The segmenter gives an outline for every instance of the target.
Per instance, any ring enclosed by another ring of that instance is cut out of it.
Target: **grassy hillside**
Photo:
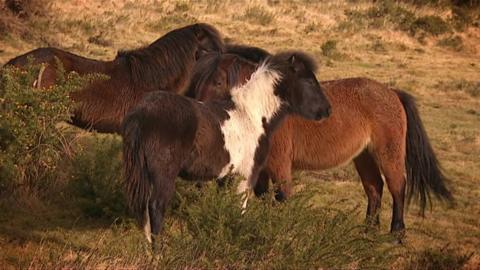
[[[404,246],[389,252],[391,258],[373,258],[393,269],[480,269],[480,71],[480,12],[478,8],[452,7],[445,1],[431,1],[439,4],[414,5],[425,1],[362,1],[358,0],[322,1],[305,0],[231,1],[209,0],[190,1],[156,0],[131,1],[73,0],[51,2],[43,0],[14,13],[4,7],[0,12],[0,65],[17,55],[41,46],[54,46],[91,58],[112,59],[118,50],[147,45],[171,29],[195,22],[205,22],[215,25],[229,41],[254,45],[273,51],[285,49],[300,49],[310,53],[321,63],[317,77],[321,80],[360,76],[369,77],[410,92],[418,99],[419,109],[439,159],[451,180],[450,186],[456,199],[456,206],[449,208],[435,201],[435,207],[424,218],[419,216],[417,207],[412,205],[406,215],[407,238]],[[274,255],[285,260],[285,264],[276,264],[276,268],[310,266],[304,262],[317,257],[306,254],[319,254],[305,248],[304,255],[288,256],[280,243],[286,239],[266,237],[262,243],[249,240],[266,249],[278,244],[280,248],[267,251],[260,248],[245,256],[245,240],[234,234],[229,239],[220,238],[210,241],[197,235],[182,240],[178,235],[185,222],[206,216],[191,209],[183,211],[178,201],[167,224],[169,245],[164,249],[164,257],[152,260],[142,243],[142,236],[125,212],[119,185],[119,161],[120,143],[117,137],[92,135],[69,127],[74,153],[60,163],[54,185],[33,195],[24,190],[13,195],[1,194],[0,207],[0,268],[69,266],[107,268],[125,266],[141,268],[155,266],[217,268],[238,268],[250,266],[258,257],[265,261],[257,267],[266,268],[275,262]],[[297,172],[296,177],[297,189],[314,188],[314,209],[292,202],[270,209],[263,200],[257,200],[251,216],[237,226],[252,229],[242,232],[254,234],[270,232],[251,225],[255,220],[271,229],[270,233],[279,235],[289,223],[281,219],[277,227],[260,218],[266,212],[270,218],[279,218],[274,212],[287,213],[299,219],[310,213],[325,222],[332,219],[339,224],[340,231],[330,232],[337,236],[342,235],[341,228],[362,224],[367,199],[352,165],[344,168],[318,172]],[[187,184],[177,195],[179,201],[203,202],[199,195],[212,196],[211,186],[201,191]],[[323,223],[318,231],[309,231],[298,247],[321,249],[323,242],[312,235],[328,233],[329,223]],[[391,212],[391,197],[386,189],[381,220],[381,233],[389,231]],[[217,202],[228,214],[233,199],[224,193]],[[201,248],[195,238],[210,248],[217,246],[214,254],[198,252]],[[337,262],[352,269],[359,268],[358,260]],[[199,207],[210,214],[215,206],[204,201]],[[228,225],[218,225],[199,231],[213,233]],[[377,243],[373,246],[384,253],[390,244]],[[292,229],[304,231],[313,224],[299,222],[306,227]],[[183,252],[191,255],[190,262],[180,256]],[[295,212],[302,207],[309,209],[303,215]],[[236,216],[226,216],[225,221],[234,221]],[[374,256],[352,252],[353,256]]]

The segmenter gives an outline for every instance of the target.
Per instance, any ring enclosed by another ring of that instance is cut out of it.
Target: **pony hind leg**
[[[373,226],[378,227],[380,223],[380,219],[379,215],[380,210],[383,191],[383,180],[379,169],[372,156],[365,150],[358,156],[354,160],[354,164],[357,171],[361,179],[361,181],[368,199],[368,203],[366,215],[366,222],[368,226]]]
[[[377,153],[376,160],[385,178],[385,181],[392,196],[393,202],[391,232],[396,235],[399,242],[403,238],[405,233],[404,216],[405,192],[406,185],[405,168],[405,144],[401,145],[390,145],[382,149],[384,150]]]
[[[148,171],[152,186],[152,190],[148,204],[146,216],[147,222],[149,221],[150,228],[145,227],[145,233],[151,232],[151,242],[154,249],[158,246],[157,236],[162,232],[165,212],[175,192],[175,180],[181,168],[181,163],[177,157],[172,154],[176,151],[158,151],[148,158]],[[149,238],[147,234],[147,239]]]

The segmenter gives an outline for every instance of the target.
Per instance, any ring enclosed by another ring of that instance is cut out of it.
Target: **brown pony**
[[[270,137],[282,118],[289,114],[295,114],[315,121],[328,115],[329,104],[314,74],[316,64],[311,58],[300,52],[286,52],[270,56],[256,68],[248,82],[230,91],[229,97],[223,100],[203,103],[189,98],[161,91],[156,91],[149,94],[126,116],[123,125],[123,132],[125,173],[129,205],[136,214],[140,224],[144,226],[147,238],[150,239],[150,233],[156,235],[161,232],[165,210],[174,193],[176,177],[180,175],[183,179],[206,180],[235,173],[244,176],[246,180],[239,187],[240,192],[247,192],[253,188],[267,157]],[[227,68],[234,63],[227,58]]]
[[[189,80],[191,70],[198,57],[202,55],[204,51],[223,51],[223,43],[218,31],[210,25],[201,23],[184,27],[170,32],[146,47],[128,51],[119,52],[116,58],[111,61],[100,61],[86,58],[55,48],[39,48],[11,60],[5,65],[11,65],[22,67],[29,63],[29,58],[35,59],[33,63],[42,63],[46,64],[37,81],[37,87],[48,87],[55,83],[57,72],[57,60],[61,63],[66,72],[74,71],[80,74],[99,73],[108,75],[109,79],[96,81],[81,90],[71,94],[72,99],[77,103],[71,123],[82,128],[92,128],[100,132],[119,132],[121,122],[125,114],[148,92],[158,90],[163,90],[181,94]]]
[[[413,196],[420,199],[420,206],[423,213],[432,192],[440,199],[452,200],[452,196],[445,186],[445,177],[441,171],[417,110],[413,97],[405,92],[391,88],[372,80],[364,78],[351,78],[347,79],[320,82],[332,106],[332,115],[323,121],[311,121],[292,116],[287,117],[273,136],[267,164],[257,183],[256,192],[261,194],[268,186],[268,178],[281,186],[276,198],[281,199],[290,196],[292,189],[292,170],[320,170],[338,167],[353,161],[362,181],[368,200],[367,223],[378,225],[384,178],[393,199],[393,209],[391,231],[403,236],[404,226],[403,214],[406,183],[407,183],[408,203]],[[226,70],[221,65],[209,68],[217,71],[204,74],[204,78],[197,80],[198,85],[191,85],[190,89],[195,89],[195,95],[204,100],[223,98],[228,94],[227,89],[237,86],[227,79],[224,84],[228,86],[222,90],[215,88],[219,80],[224,80],[226,74],[230,74],[233,70]],[[261,49],[255,50],[248,48],[244,50],[236,48],[235,52],[252,60],[268,56],[267,52]],[[211,63],[220,62],[205,58],[198,62],[198,66],[207,61]],[[193,74],[201,78],[201,70],[194,68]],[[212,54],[208,57],[226,58],[225,56]],[[245,61],[236,61],[240,64]]]

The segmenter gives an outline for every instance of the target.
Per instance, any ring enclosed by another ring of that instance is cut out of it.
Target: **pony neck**
[[[264,62],[252,75],[250,79],[244,85],[231,89],[231,99],[234,104],[235,110],[245,116],[247,121],[253,122],[256,125],[261,124],[264,128],[270,125],[274,118],[278,118],[283,110],[283,103],[279,96],[275,95],[275,90],[281,79],[281,73],[271,68]]]
[[[127,63],[129,67],[134,85],[157,90],[159,89],[177,92],[183,89],[183,84],[188,77],[194,61],[193,52],[195,51],[197,44],[194,40],[193,34],[177,32],[175,33],[170,33],[146,47],[129,51],[119,52],[117,58],[123,58]]]

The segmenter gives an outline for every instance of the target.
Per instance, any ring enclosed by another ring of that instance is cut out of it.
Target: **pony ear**
[[[199,43],[203,43],[207,37],[207,36],[204,30],[200,25],[196,24],[194,29],[195,35]]]
[[[202,48],[198,48],[196,52],[195,53],[195,60],[197,60],[201,58],[207,54],[208,54],[208,51]]]
[[[305,68],[305,66],[303,62],[298,60],[294,53],[288,60],[291,65],[293,70],[296,72],[297,72]]]

